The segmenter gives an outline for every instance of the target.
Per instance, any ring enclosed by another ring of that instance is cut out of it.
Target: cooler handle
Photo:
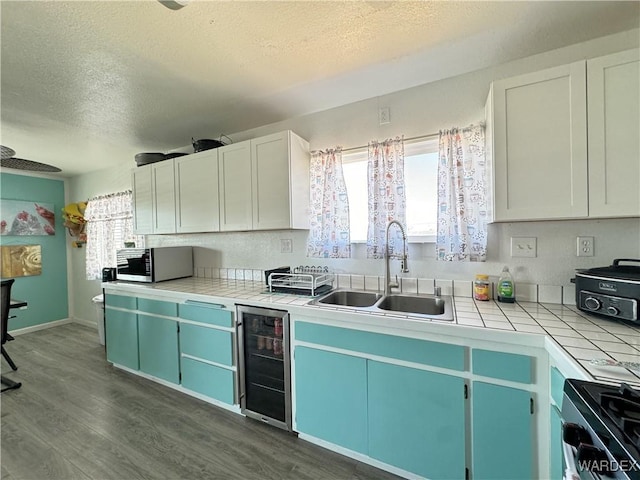
[[[620,262],[633,262],[640,263],[640,259],[632,259],[624,258],[620,258],[618,259],[614,259],[613,264],[613,266],[618,266]]]

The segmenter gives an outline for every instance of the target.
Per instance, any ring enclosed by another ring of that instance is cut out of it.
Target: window
[[[430,139],[411,143],[405,142],[404,148],[405,154],[405,171],[407,234],[411,242],[435,242],[437,223],[437,177],[438,139]],[[368,209],[367,168],[367,149],[343,154],[343,171],[349,199],[351,241],[357,243],[366,242],[367,234]]]
[[[89,201],[85,215],[87,222],[86,279],[100,279],[102,267],[116,267],[116,250],[124,247],[124,242],[134,242],[137,247],[144,247],[144,236],[136,235],[133,232],[132,192],[130,190],[104,196],[94,197]]]

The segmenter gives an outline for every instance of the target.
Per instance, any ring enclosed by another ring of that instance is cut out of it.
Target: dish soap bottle
[[[513,303],[515,302],[515,291],[513,278],[511,275],[507,266],[504,266],[498,282],[498,302]]]

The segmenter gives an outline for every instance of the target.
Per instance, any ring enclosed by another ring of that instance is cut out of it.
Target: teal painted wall
[[[42,260],[42,274],[37,276],[17,277],[12,289],[12,297],[28,301],[28,309],[15,311],[16,318],[10,320],[9,331],[67,318],[69,318],[66,243],[69,238],[64,227],[61,209],[65,206],[64,181],[60,180],[3,173],[0,173],[0,199],[20,200],[52,204],[55,212],[55,236],[0,236],[0,243],[4,245],[41,244]]]

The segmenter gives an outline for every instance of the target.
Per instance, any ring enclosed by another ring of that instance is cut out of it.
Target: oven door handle
[[[565,460],[566,468],[564,473],[563,480],[581,480],[576,467],[577,463],[575,454],[574,453],[575,449],[568,443],[563,441],[563,451]]]
[[[566,468],[563,476],[563,480],[583,480],[587,478],[594,480],[599,480],[602,478],[598,473],[587,470],[582,470],[578,473],[577,467],[578,463],[577,459],[579,450],[563,440],[563,449],[565,460]],[[592,448],[596,447],[589,447]]]

